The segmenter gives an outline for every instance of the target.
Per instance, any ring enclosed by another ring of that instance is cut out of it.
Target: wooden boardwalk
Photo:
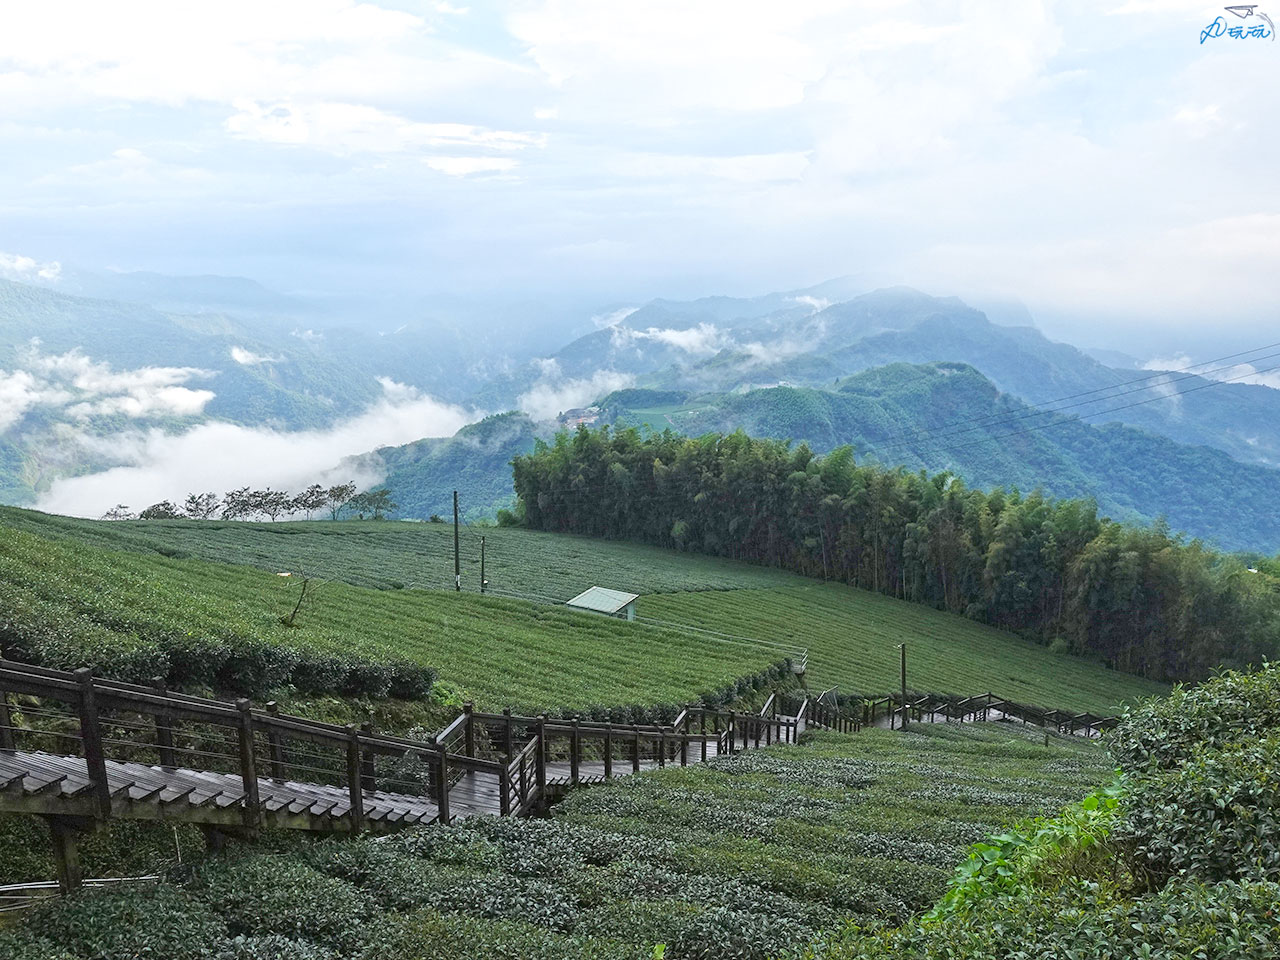
[[[570,789],[650,769],[701,762],[772,744],[793,744],[810,726],[854,732],[866,724],[895,724],[903,713],[916,721],[1016,718],[1072,732],[1095,733],[1108,721],[1088,715],[1070,716],[1024,707],[988,695],[962,700],[926,698],[902,704],[891,699],[865,703],[860,717],[844,716],[826,697],[789,700],[773,695],[758,713],[687,706],[668,724],[629,724],[480,713],[467,706],[450,725],[429,740],[398,737],[280,714],[272,703],[259,710],[245,699],[231,703],[93,677],[88,670],[69,673],[0,660],[0,812],[38,815],[48,821],[55,844],[62,890],[74,889],[82,881],[76,857],[76,836],[111,818],[191,823],[200,826],[215,846],[228,834],[251,836],[263,827],[349,833],[388,831],[480,815],[517,816],[537,812]]]

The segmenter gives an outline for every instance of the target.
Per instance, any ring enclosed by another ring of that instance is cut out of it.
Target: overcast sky
[[[796,287],[846,273],[909,283],[934,292],[1021,297],[1038,316],[1103,332],[1115,321],[1132,330],[1274,328],[1280,257],[1280,41],[1199,37],[1223,8],[1191,0],[1105,0],[1098,2],[847,3],[749,0],[355,3],[344,0],[84,0],[5,4],[0,43],[0,245],[9,274],[47,264],[247,275],[287,291],[589,292],[619,303],[652,295],[746,294]]]

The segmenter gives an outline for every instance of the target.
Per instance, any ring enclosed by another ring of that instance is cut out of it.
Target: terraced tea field
[[[907,642],[911,689],[969,695],[992,691],[1003,697],[1049,707],[1110,714],[1123,700],[1167,692],[1166,687],[1075,657],[1053,654],[1045,647],[950,614],[841,585],[805,582],[790,587],[740,590],[729,593],[678,593],[644,598],[644,613],[654,619],[726,633],[768,637],[809,648],[809,685],[816,690],[836,685],[845,693],[883,694],[898,690],[900,662],[897,644]]]
[[[199,643],[256,640],[368,659],[403,658],[438,669],[442,680],[486,707],[581,708],[591,705],[666,704],[694,698],[702,691],[720,688],[779,659],[778,652],[740,645],[708,644],[690,635],[522,601],[449,592],[368,589],[333,580],[313,587],[292,628],[282,625],[299,596],[299,581],[249,567],[102,549],[68,541],[55,543],[0,525],[0,638],[8,629],[40,637],[49,665],[66,667],[98,662],[124,651],[149,664],[153,650],[197,649]]]
[[[172,595],[193,600],[170,611],[177,622],[194,615],[201,587],[218,585],[213,608],[245,609],[245,629],[271,630],[275,617],[287,612],[291,584],[274,573],[300,570],[329,581],[316,596],[301,632],[291,632],[281,642],[315,643],[325,648],[399,655],[428,663],[479,700],[562,706],[557,677],[575,685],[583,703],[669,702],[694,696],[727,669],[740,676],[801,647],[810,650],[810,685],[838,685],[846,692],[884,693],[898,688],[897,643],[909,643],[909,683],[917,689],[969,694],[988,691],[1048,707],[1108,713],[1122,701],[1163,691],[1164,687],[1076,658],[1054,655],[1047,648],[953,615],[836,584],[825,584],[784,572],[637,545],[502,528],[487,529],[487,574],[495,597],[478,598],[479,532],[463,529],[463,596],[454,596],[451,525],[352,522],[248,523],[173,521],[98,522],[0,507],[0,528],[23,529],[76,550],[90,546],[120,551],[113,564],[177,584]],[[594,583],[641,593],[640,616],[669,624],[665,633],[568,614],[545,603],[565,600]],[[199,559],[241,565],[232,572],[199,564]],[[713,635],[727,634],[764,642],[758,646]],[[657,651],[653,667],[639,649]],[[687,633],[690,625],[711,633]]]
[[[409,587],[452,590],[454,583],[452,524],[347,522],[299,522],[253,523],[210,521],[89,521],[0,506],[0,525],[26,530],[42,537],[86,543],[106,549],[205,559],[272,570],[304,570],[321,577],[379,589]],[[464,590],[479,590],[480,535],[486,536],[486,576],[495,591],[565,600],[596,583],[641,594],[694,590],[722,590],[796,583],[795,575],[719,559],[672,552],[646,546],[506,528],[462,528],[461,550]]]

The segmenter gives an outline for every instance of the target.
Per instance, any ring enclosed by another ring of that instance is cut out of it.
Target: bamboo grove
[[[741,432],[688,438],[670,432],[642,437],[638,431],[582,428],[513,461],[519,519],[530,528],[642,542],[774,566],[926,604],[1022,634],[1058,650],[1101,659],[1114,668],[1165,681],[1201,679],[1219,665],[1242,666],[1273,657],[1280,643],[1280,598],[1275,579],[1197,542],[1186,542],[1162,525],[1138,528],[1100,518],[1091,500],[1055,500],[1045,494],[970,490],[952,473],[930,475],[857,463],[847,446],[820,457],[805,446],[748,437]]]

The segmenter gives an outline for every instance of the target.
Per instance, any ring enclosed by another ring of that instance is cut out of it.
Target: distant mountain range
[[[1148,523],[1163,516],[1175,531],[1185,531],[1230,550],[1280,551],[1280,470],[1235,461],[1219,450],[1180,443],[1144,429],[1116,423],[1094,426],[1066,414],[1047,414],[1000,390],[976,369],[963,363],[942,362],[919,365],[895,363],[840,380],[831,390],[785,387],[693,396],[671,391],[626,390],[600,400],[603,421],[658,430],[668,428],[692,435],[741,429],[750,435],[802,440],[822,453],[849,443],[859,460],[960,475],[970,487],[1043,489],[1056,496],[1093,498],[1114,519]]]
[[[453,488],[464,490],[464,513],[482,517],[511,502],[509,459],[571,421],[618,422],[685,431],[730,430],[807,441],[820,450],[846,444],[885,463],[959,472],[971,485],[1042,487],[1056,494],[1093,496],[1113,516],[1147,520],[1164,515],[1176,527],[1229,547],[1276,549],[1280,535],[1267,511],[1276,499],[1280,460],[1280,390],[1246,382],[1214,382],[1249,370],[1228,359],[1198,375],[1147,370],[1133,356],[1052,342],[1031,325],[1004,325],[955,297],[934,297],[905,287],[865,291],[851,278],[752,298],[661,299],[550,320],[546,305],[515,303],[471,311],[455,302],[425,303],[406,313],[370,314],[287,295],[239,278],[69,272],[42,287],[0,280],[0,500],[28,504],[54,477],[105,469],[116,463],[110,439],[129,429],[180,431],[213,420],[284,431],[325,428],[371,407],[391,380],[475,411],[517,411],[487,418],[448,438],[427,438],[342,461],[365,475],[384,475],[406,517],[447,512]],[[528,331],[589,329],[554,351]],[[1028,320],[1023,308],[1004,306],[997,315],[1015,324]],[[70,434],[109,442],[67,445]]]

